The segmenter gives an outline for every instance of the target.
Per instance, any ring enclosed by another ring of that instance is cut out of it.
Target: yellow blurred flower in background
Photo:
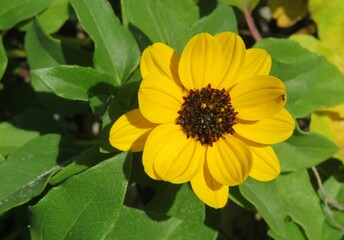
[[[344,13],[344,2],[340,0],[324,1],[326,0],[309,0],[308,5],[309,11],[313,20],[316,22],[318,39],[312,35],[302,34],[295,34],[291,36],[291,39],[296,41],[311,51],[323,54],[329,62],[332,62],[344,75]],[[339,146],[339,150],[333,157],[340,159],[344,164],[344,104],[338,106],[314,112],[311,116],[310,130],[316,132],[323,134],[335,142]]]

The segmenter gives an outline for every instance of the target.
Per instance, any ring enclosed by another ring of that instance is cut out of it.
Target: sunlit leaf
[[[255,47],[265,48],[270,54],[273,61],[271,74],[281,79],[286,84],[288,98],[286,107],[296,118],[300,117],[304,117],[316,110],[334,106],[344,102],[344,76],[340,73],[336,67],[331,64],[323,57],[309,51],[305,49],[293,41],[282,39],[266,39],[257,43]]]
[[[294,236],[302,236],[303,230],[308,239],[321,240],[322,228],[325,223],[325,217],[317,195],[310,182],[307,171],[302,171],[289,173],[281,175],[274,181],[264,183],[249,179],[243,184],[239,186],[241,193],[253,204],[269,226],[274,236],[278,236],[282,239],[295,239]],[[295,224],[299,225],[300,228],[296,227]]]
[[[33,70],[37,69],[57,66],[61,64],[75,64],[83,66],[91,66],[91,54],[83,50],[71,47],[62,43],[58,40],[52,38],[44,33],[38,23],[34,22],[32,26],[28,30],[25,39],[25,46],[28,56],[28,61],[30,65],[30,69]],[[62,113],[73,113],[82,112],[87,109],[87,105],[77,101],[66,100],[55,95],[52,92],[37,76],[33,75],[31,77],[31,83],[42,103],[48,109],[53,112]]]
[[[71,2],[80,22],[85,30],[91,37],[94,41],[95,45],[94,62],[96,68],[114,77],[118,86],[125,82],[138,65],[140,55],[139,50],[134,38],[127,29],[122,26],[119,19],[115,15],[109,2],[105,0],[93,1],[95,0],[71,0]]]
[[[57,95],[64,98],[68,99],[84,101],[88,101],[89,97],[98,94],[106,94],[111,95],[114,91],[115,79],[108,75],[102,72],[100,72],[92,68],[88,68],[77,66],[70,66],[66,65],[57,67],[38,69],[31,72],[36,76],[45,84]]]
[[[162,1],[150,0],[143,1],[139,0],[126,0],[122,2],[122,12],[124,25],[131,29],[141,46],[141,48],[146,48],[151,42],[163,42],[168,44],[174,48],[179,53],[180,53],[189,39],[195,34],[204,31],[214,34],[224,31],[236,31],[237,29],[234,13],[231,8],[221,3],[210,15],[200,19],[195,17],[196,15],[192,13],[197,9],[195,6],[191,8],[191,14],[185,16],[184,12],[177,11],[178,7],[171,8],[170,5],[185,2],[184,0],[173,1],[169,0]],[[155,20],[159,18],[159,22]]]
[[[294,133],[287,141],[277,144],[273,146],[279,158],[282,168],[282,172],[296,171],[308,168],[317,165],[331,157],[334,153],[338,151],[338,148],[335,143],[331,141],[327,138],[319,134],[313,132],[309,133],[301,132],[300,130],[296,129]]]
[[[343,236],[343,232],[340,230],[344,228],[344,215],[343,211],[344,205],[344,189],[343,184],[340,179],[336,179],[336,176],[332,176],[326,180],[323,185],[323,191],[318,194],[325,194],[324,198],[328,203],[331,208],[326,210],[328,215],[328,223],[325,227],[323,231],[323,239],[339,239]],[[332,231],[335,229],[336,231]]]
[[[113,228],[109,235],[107,235],[106,239],[130,240],[149,239],[158,239],[165,240],[172,239],[173,234],[183,222],[183,221],[175,217],[171,217],[163,219],[153,213],[147,213],[141,210],[130,208],[123,206],[118,220],[118,224]]]
[[[15,115],[11,120],[2,122],[0,124],[0,134],[1,138],[0,145],[0,152],[4,157],[13,152],[27,143],[43,134],[54,133],[58,133],[67,135],[66,131],[61,128],[61,127],[53,117],[45,111],[37,109],[30,109]],[[27,120],[30,119],[30,121]]]
[[[246,7],[249,11],[251,11],[256,7],[260,0],[221,0],[219,1],[233,6],[234,6],[238,8],[243,12]]]
[[[309,0],[309,10],[312,17],[317,24],[318,34],[319,39],[314,38],[313,36],[305,35],[297,35],[295,34],[290,38],[300,43],[304,47],[310,50],[315,52],[322,53],[326,58],[337,66],[341,71],[344,75],[344,58],[343,60],[344,48],[343,44],[344,38],[344,5],[341,0],[326,1],[322,0]]]
[[[0,3],[0,30],[4,30],[8,29],[12,27],[21,21],[30,18],[34,16],[46,8],[53,0],[18,0],[14,1],[8,0],[2,0]]]
[[[342,116],[344,113],[344,105],[340,105],[339,107],[326,110],[327,111],[318,111],[312,114],[311,117],[310,129],[311,131],[320,133],[324,135],[333,141],[338,144],[339,150],[332,156],[339,159],[344,163],[344,133],[343,135],[344,127],[344,117]]]
[[[219,212],[213,209],[207,209],[203,203],[197,198],[189,186],[185,183],[183,186],[166,183],[163,183],[158,186],[156,197],[149,203],[145,209],[148,212],[161,214],[156,216],[157,220],[162,220],[166,218],[166,215],[183,221],[182,223],[175,228],[169,239],[184,239],[186,235],[191,239],[214,239],[217,234],[216,229],[218,228],[219,220]]]
[[[213,9],[215,10],[209,14],[209,15],[202,18],[197,22],[189,28],[190,34],[191,32],[193,36],[201,32],[207,32],[214,35],[221,32],[229,31],[236,32],[238,31],[237,26],[237,24],[234,12],[231,8],[223,4],[219,4],[217,8]]]
[[[187,26],[192,24],[198,20],[200,16],[199,11],[199,9],[194,0],[161,0],[162,3],[175,14],[178,19],[183,25]]]
[[[84,172],[69,179],[61,185],[50,190],[48,194],[35,205],[30,208],[32,216],[31,233],[32,239],[73,239],[77,238],[92,239],[103,239],[111,230],[118,218],[122,207],[131,169],[131,155],[128,153],[122,153],[106,160],[91,168]]]
[[[181,49],[180,45],[184,43],[187,39],[185,27],[182,21],[182,17],[178,17],[178,12],[174,12],[175,9],[170,9],[163,1],[149,0],[144,1],[138,0],[126,0],[122,2],[123,24],[133,31],[138,38],[148,38],[149,43],[144,43],[143,49],[151,42],[157,42],[161,41],[167,43],[173,47],[180,51]],[[190,20],[184,21],[184,23],[190,22]],[[194,18],[191,13],[191,20]]]
[[[41,193],[46,185],[51,175],[60,169],[63,164],[70,160],[70,158],[78,153],[69,142],[63,141],[59,135],[45,135],[34,140],[29,143],[10,155],[0,166],[0,213],[19,205],[23,204]]]
[[[45,33],[53,33],[57,31],[67,20],[69,17],[69,0],[53,0],[49,6],[42,12],[38,15],[37,19]],[[31,20],[19,26],[20,30],[22,30],[26,31],[32,23],[32,20]]]
[[[339,0],[330,1],[316,0],[309,0],[309,10],[312,17],[316,23],[318,28],[318,35],[319,39],[309,35],[293,35],[290,39],[297,41],[304,47],[312,51],[317,52],[322,54],[340,70],[343,75],[344,73],[344,48],[343,44],[344,38],[344,4]],[[344,110],[344,105],[339,105],[337,108],[327,109],[312,114],[311,123],[311,130],[323,134],[337,143],[341,150],[333,156],[340,159],[344,162],[343,145],[344,141],[343,126],[344,116],[343,118]]]
[[[0,132],[1,138],[0,149],[0,153],[5,156],[22,146],[26,143],[36,138],[40,135],[38,131],[27,130],[19,128],[8,122],[1,122],[0,125]]]
[[[320,40],[335,49],[339,54],[344,52],[344,48],[343,44],[344,38],[344,3],[340,0],[334,0],[330,1],[322,0],[309,0],[309,10],[312,17],[316,23],[318,28],[318,35]]]
[[[83,152],[79,155],[75,157],[75,161],[74,161],[70,164],[64,167],[49,180],[49,183],[55,185],[65,180],[74,175],[84,171],[91,167],[108,158],[109,158],[109,154],[103,154],[99,152],[99,145],[95,145]]]

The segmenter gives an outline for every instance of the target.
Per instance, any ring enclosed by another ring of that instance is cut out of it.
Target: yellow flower
[[[139,107],[121,116],[113,125],[110,132],[110,143],[119,150],[143,151],[143,163],[145,172],[153,179],[167,181],[178,184],[190,181],[193,191],[204,203],[215,208],[222,208],[228,200],[228,187],[240,184],[249,176],[260,181],[270,181],[280,174],[279,162],[270,144],[274,144],[285,140],[290,137],[295,126],[293,118],[285,108],[286,96],[285,84],[278,79],[268,75],[271,67],[271,58],[264,49],[246,49],[242,39],[234,33],[226,32],[213,36],[207,33],[201,33],[193,37],[187,44],[180,57],[172,48],[162,43],[155,43],[143,52],[140,66],[143,79],[138,93]]]

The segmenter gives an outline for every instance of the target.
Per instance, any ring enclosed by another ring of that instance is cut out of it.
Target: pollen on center
[[[234,132],[233,125],[236,125],[235,117],[237,113],[231,104],[231,99],[229,93],[224,89],[213,89],[210,84],[206,88],[191,90],[188,96],[184,98],[184,102],[180,111],[176,123],[182,126],[183,129],[186,134],[187,138],[192,137],[201,142],[202,145],[206,144],[211,146],[221,137],[227,134],[233,134]]]

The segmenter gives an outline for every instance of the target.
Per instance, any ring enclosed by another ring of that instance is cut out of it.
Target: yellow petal
[[[225,206],[227,202],[228,198],[228,186],[223,185],[217,182],[211,175],[208,169],[206,162],[205,163],[203,169],[196,177],[191,180],[191,185],[193,190],[199,199],[200,199],[206,204],[211,207],[216,208],[221,208]]]
[[[175,122],[182,105],[183,101],[182,92],[180,88],[173,82],[166,77],[162,75],[155,74],[151,74],[144,78],[142,82],[138,93],[139,107],[144,117],[150,121],[154,123],[162,123]]]
[[[111,145],[122,151],[132,150],[130,151],[142,151],[147,138],[152,129],[158,125],[153,123],[152,123],[143,117],[139,109],[135,109],[123,115],[115,122],[111,128],[109,140]]]
[[[246,49],[243,41],[240,36],[234,33],[230,32],[223,32],[215,36],[216,41],[217,41],[221,48],[221,54],[223,58],[224,64],[223,70],[222,81],[219,85],[215,85],[212,87],[223,89],[221,88],[229,89],[233,86],[240,80],[238,76],[240,76],[242,67],[244,63],[245,57],[245,53]]]
[[[164,76],[170,79],[176,83],[179,87],[183,87],[179,79],[178,71],[179,59],[180,59],[178,55],[172,48],[167,45],[163,43],[156,43],[146,48],[142,54],[140,66],[141,74],[144,79],[150,74],[159,74]]]
[[[291,115],[286,109],[282,109],[282,111],[271,118],[264,119],[257,121],[245,121],[238,119],[237,124],[233,126],[234,132],[242,137],[254,142],[265,144],[273,144],[281,142],[289,138],[292,134],[294,130],[295,126],[295,121]]]
[[[253,49],[248,49],[246,52],[246,56],[244,64],[242,69],[241,70],[241,74],[240,79],[244,80],[255,76],[262,75],[269,75],[271,67],[272,61],[270,56],[265,49],[251,48]]]
[[[224,139],[220,138],[218,141],[213,144],[213,147],[208,146],[206,160],[211,174],[214,178],[218,182],[225,185],[232,186],[237,185],[243,182],[248,176],[250,172],[252,165],[252,155],[247,146],[240,140],[236,138],[231,135],[226,135]]]
[[[162,180],[173,182],[171,183],[182,183],[190,181],[202,168],[205,156],[205,147],[203,146],[192,138],[187,139],[187,138],[180,125],[172,124],[162,124],[154,129],[149,136],[146,143],[143,154],[143,163],[146,173],[154,178],[157,174]]]
[[[180,59],[179,68],[179,73],[180,79],[182,83],[186,89],[200,89],[207,86],[209,84],[216,86],[223,79],[221,79],[223,71],[223,64],[220,46],[213,36],[207,33],[200,33],[195,36],[189,41],[184,49]]]
[[[238,112],[236,117],[243,120],[258,120],[271,117],[276,114],[282,110],[285,104],[286,98],[286,92],[284,83],[278,79],[274,77],[270,76],[259,76],[243,81],[241,81],[230,90],[230,93],[232,104],[236,112]]]
[[[253,157],[253,165],[250,173],[250,177],[260,181],[268,181],[272,180],[277,177],[280,173],[280,164],[276,155],[274,151],[271,146],[265,146],[263,147],[250,147]]]

